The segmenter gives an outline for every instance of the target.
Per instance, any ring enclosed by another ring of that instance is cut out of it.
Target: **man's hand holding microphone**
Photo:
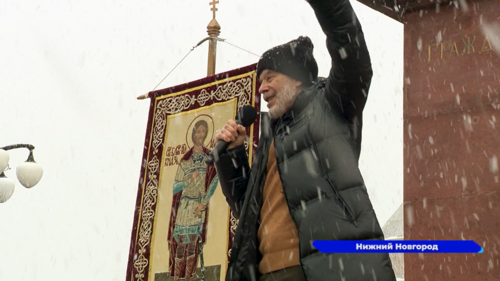
[[[229,143],[227,149],[231,149],[243,145],[246,138],[246,128],[241,125],[237,124],[234,120],[230,119],[225,125],[222,129],[217,131],[216,138],[217,140]]]
[[[214,148],[206,161],[207,164],[211,165],[218,160],[218,156],[226,150],[234,148],[243,145],[246,138],[246,127],[247,127],[253,124],[257,117],[257,113],[255,109],[251,106],[244,106],[239,109],[236,117],[236,121],[232,120],[228,120],[228,121],[221,130],[218,130],[216,134],[216,138],[218,141],[217,145]]]

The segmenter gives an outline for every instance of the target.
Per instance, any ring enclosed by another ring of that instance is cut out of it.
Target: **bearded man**
[[[318,79],[318,68],[313,55],[313,45],[309,37],[302,37],[266,51],[257,64],[257,74],[261,84],[259,91],[268,105],[270,122],[263,122],[260,141],[251,170],[244,146],[246,134],[245,128],[231,120],[217,133],[216,138],[230,143],[226,151],[220,154],[216,166],[223,192],[231,208],[239,219],[226,280],[314,280],[396,280],[389,256],[386,252],[365,254],[321,253],[311,245],[313,240],[384,240],[383,234],[370,201],[358,164],[361,148],[362,114],[373,74],[369,54],[360,24],[348,0],[308,0],[327,38],[327,45],[332,61],[332,67],[327,79]]]

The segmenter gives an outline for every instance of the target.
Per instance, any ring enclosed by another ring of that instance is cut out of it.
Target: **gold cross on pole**
[[[215,20],[216,14],[216,13],[218,10],[216,6],[218,3],[219,5],[219,1],[214,0],[210,3],[208,4],[211,5],[212,5],[211,11],[213,12],[213,17]]]

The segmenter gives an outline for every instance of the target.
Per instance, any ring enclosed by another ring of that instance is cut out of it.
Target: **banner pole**
[[[207,27],[207,31],[209,36],[209,44],[208,59],[207,72],[207,76],[215,75],[216,63],[217,43],[217,39],[220,34],[221,27],[220,26],[216,19],[216,13],[218,10],[216,6],[220,1],[214,0],[208,4],[212,6],[211,10],[213,13],[213,18],[210,22]]]
[[[198,43],[191,51],[209,39],[208,63],[207,66],[207,76],[215,75],[216,65],[217,42],[220,38],[219,37],[221,28],[215,17],[218,10],[216,6],[220,2],[217,0],[213,0],[208,4],[212,6],[211,10],[213,13],[213,18],[210,22],[207,27],[207,31],[209,36]],[[147,93],[137,97],[138,100],[142,100],[150,98],[149,93]]]

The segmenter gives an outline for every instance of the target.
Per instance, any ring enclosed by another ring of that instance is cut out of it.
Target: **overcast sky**
[[[208,0],[172,1],[134,1],[124,0],[78,1],[60,0],[26,1],[2,0],[0,4],[0,117],[1,123],[0,146],[28,142],[36,146],[34,159],[44,166],[44,176],[38,185],[29,190],[16,183],[16,191],[8,202],[0,205],[0,280],[125,280],[125,275],[150,100],[137,101],[136,97],[152,90],[189,50],[207,35],[206,27],[212,16]],[[402,203],[403,137],[402,113],[403,25],[360,4],[353,4],[364,29],[375,73],[364,117],[365,121],[361,167],[373,204],[382,226]],[[320,76],[327,76],[330,65],[323,34],[311,8],[302,0],[276,0],[232,1],[220,0],[217,18],[222,27],[221,37],[231,43],[257,54],[302,35],[308,35],[315,45],[314,53],[318,62]],[[193,51],[188,57],[158,88],[164,88],[198,79],[206,76],[207,43]],[[218,43],[217,73],[257,62],[258,57],[223,43]],[[27,150],[10,151],[12,169],[6,174],[15,178],[14,168],[28,157]]]

